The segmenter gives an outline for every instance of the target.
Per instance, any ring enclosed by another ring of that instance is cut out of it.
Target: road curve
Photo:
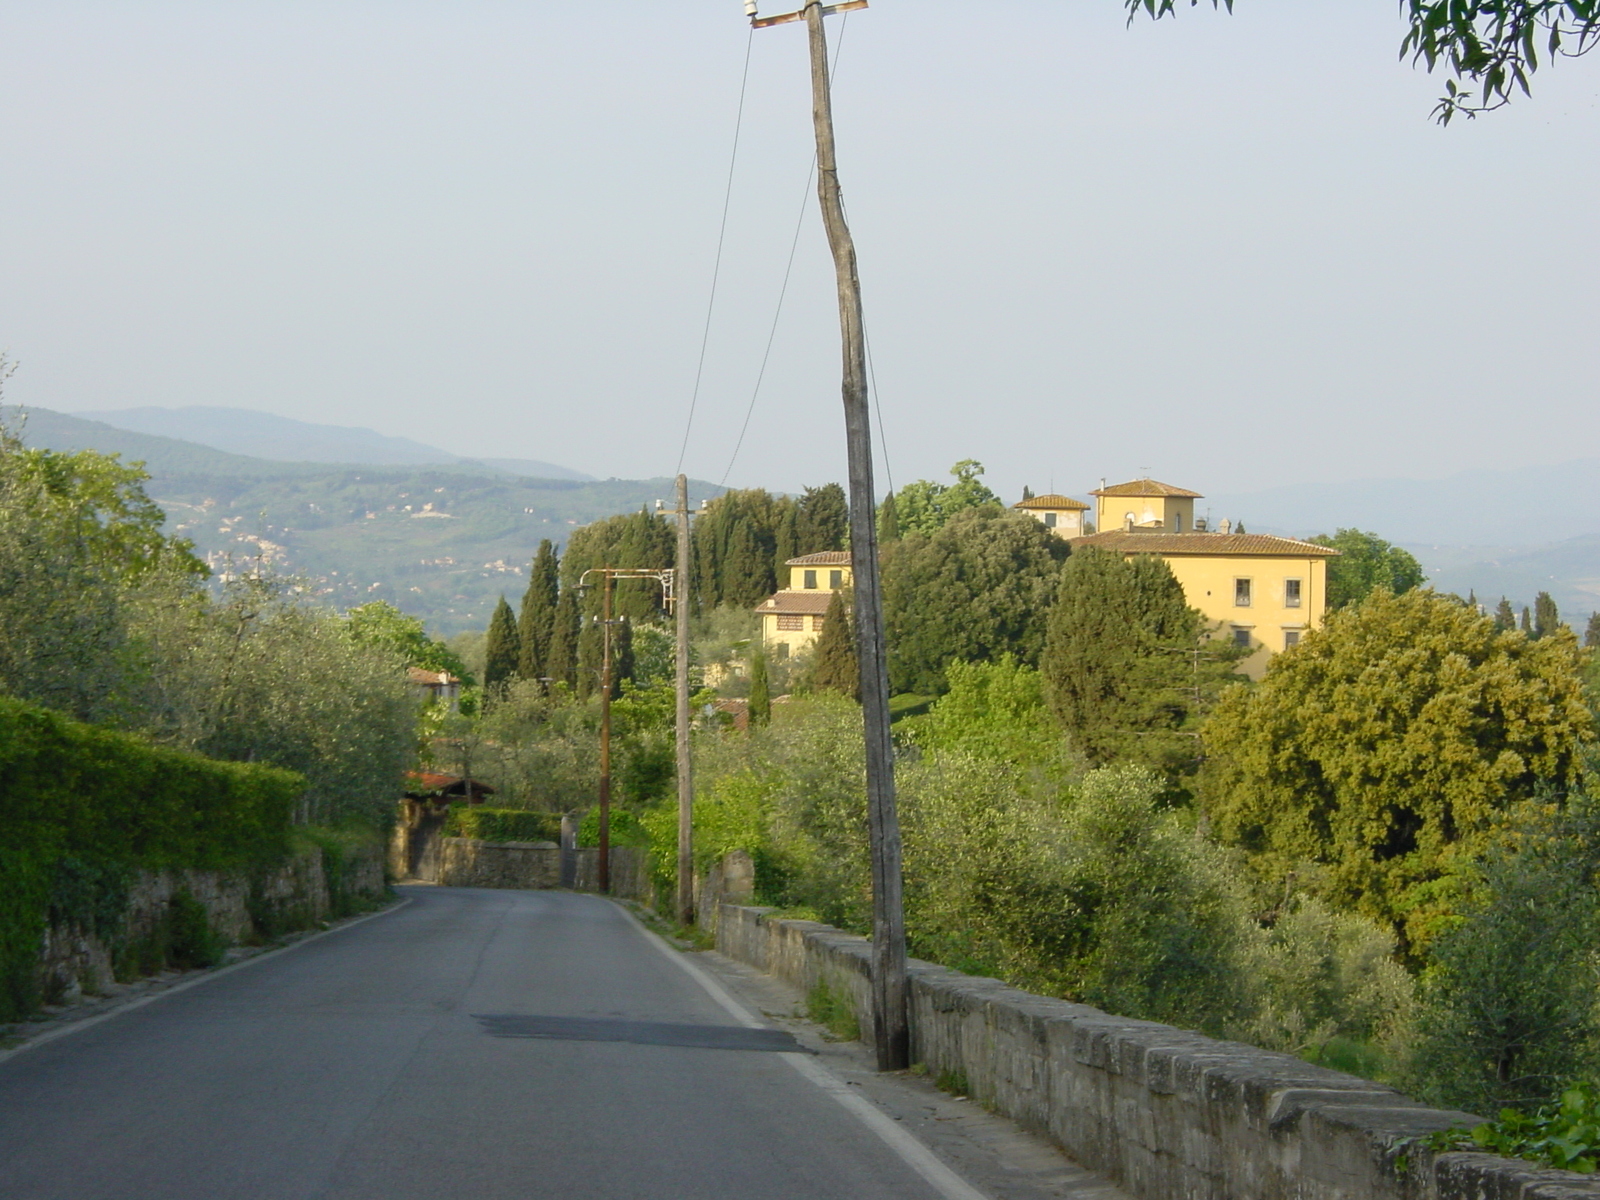
[[[608,900],[568,893],[415,888],[409,905],[0,1062],[0,1196],[10,1200],[475,1200],[546,1197],[568,1200],[808,1200],[930,1197],[930,1186],[851,1113],[745,1030],[724,1050],[703,1026],[734,1027],[730,1014]]]

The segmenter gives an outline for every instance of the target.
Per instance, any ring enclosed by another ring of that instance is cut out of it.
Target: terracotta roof
[[[1014,504],[1012,508],[1029,510],[1033,509],[1050,510],[1088,510],[1090,506],[1073,498],[1058,494],[1047,494],[1029,498]]]
[[[409,667],[408,672],[408,679],[410,683],[418,685],[441,686],[460,682],[458,678],[451,675],[447,672],[435,672],[416,667]]]
[[[476,794],[494,794],[495,789],[486,783],[457,776],[426,772],[409,772],[406,776],[407,783],[419,791],[436,792],[446,794],[463,794],[469,789]]]
[[[1172,486],[1149,478],[1145,478],[1092,491],[1090,494],[1100,496],[1135,497],[1159,497],[1202,498],[1202,494]]]
[[[1226,534],[1210,532],[1177,533],[1154,530],[1148,532],[1118,530],[1072,538],[1068,540],[1073,547],[1097,547],[1109,550],[1167,555],[1276,556],[1290,557],[1337,556],[1339,551],[1310,542],[1264,534]]]
[[[849,551],[825,551],[792,558],[785,561],[787,566],[816,566],[820,565],[839,566],[849,566],[851,562],[851,555]]]
[[[759,613],[806,614],[826,614],[835,593],[827,589],[786,590],[776,593],[754,610]]]

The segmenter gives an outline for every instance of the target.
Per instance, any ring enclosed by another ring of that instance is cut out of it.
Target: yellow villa
[[[826,551],[789,559],[785,564],[790,573],[787,587],[775,593],[755,610],[760,617],[762,640],[769,654],[782,659],[811,647],[822,631],[826,613],[834,593],[851,586],[851,557],[849,551]]]
[[[1098,533],[1071,538],[1073,548],[1093,546],[1125,555],[1153,554],[1165,561],[1184,591],[1187,602],[1211,622],[1218,634],[1256,651],[1239,663],[1239,670],[1255,679],[1262,674],[1271,655],[1296,645],[1307,630],[1320,627],[1327,605],[1326,572],[1328,559],[1338,552],[1310,542],[1271,535],[1233,532],[1227,520],[1211,531],[1205,519],[1195,520],[1194,503],[1202,495],[1147,478],[1096,490]]]
[[[1025,499],[1011,507],[1035,518],[1060,537],[1067,538],[1077,537],[1085,533],[1083,514],[1089,510],[1089,505],[1073,498],[1057,494],[1046,494]]]

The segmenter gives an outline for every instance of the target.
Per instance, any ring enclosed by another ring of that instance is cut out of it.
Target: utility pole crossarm
[[[752,14],[751,23],[753,28],[764,28],[805,19],[805,11],[802,9],[794,12],[772,17],[760,18]],[[869,0],[846,0],[846,2],[823,6],[821,14],[825,16],[867,8]]]

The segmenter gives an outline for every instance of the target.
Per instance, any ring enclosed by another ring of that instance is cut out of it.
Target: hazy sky
[[[1396,61],[1402,29],[1393,0],[1239,0],[1233,17],[1185,8],[1176,22],[1125,24],[1120,0],[877,0],[843,22],[836,94],[843,184],[856,237],[893,481],[940,476],[957,458],[980,458],[997,490],[1077,490],[1143,472],[1212,494],[1292,483],[1536,464],[1596,454],[1600,155],[1600,61],[1562,62],[1509,110],[1440,130],[1428,116],[1444,82]],[[20,363],[8,399],[62,410],[224,404],[405,435],[464,454],[542,458],[606,477],[666,475],[676,468],[700,344],[748,32],[738,0],[540,2],[499,0],[0,0],[0,347]],[[686,469],[722,480],[754,385],[801,206],[800,247],[761,396],[728,483],[790,489],[844,475],[832,272],[806,179],[811,153],[804,29],[793,24],[756,33],[719,292]]]

